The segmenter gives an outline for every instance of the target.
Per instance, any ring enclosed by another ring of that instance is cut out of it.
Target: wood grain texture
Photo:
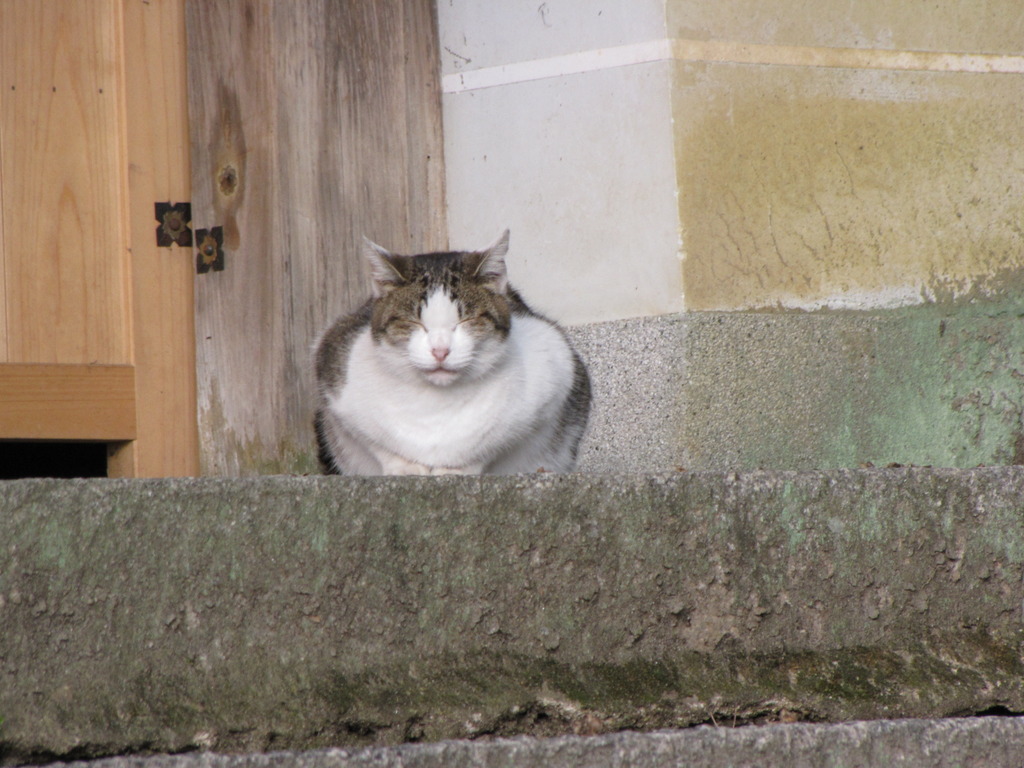
[[[14,362],[128,363],[131,358],[126,230],[124,224],[122,76],[120,56],[120,8],[117,0],[70,2],[64,0],[0,1],[0,90],[0,162],[3,179],[2,219],[6,341],[3,359]]]
[[[3,116],[5,112],[4,102],[10,86],[6,85],[6,78],[0,77],[0,364],[9,360],[7,317],[8,306],[6,280],[6,253],[4,233],[4,219],[5,181],[3,129],[5,120]],[[6,56],[6,46],[5,37],[0,31],[0,74],[4,71]],[[2,23],[2,11],[0,11],[0,23]]]
[[[399,252],[445,247],[440,92],[435,9],[432,0],[314,0],[297,4],[288,0],[191,0],[187,5],[189,93],[195,226],[225,228],[226,270],[198,276],[196,287],[196,331],[201,460],[204,475],[315,471],[311,425],[314,395],[309,349],[326,323],[336,315],[356,308],[368,295],[368,276],[358,254],[363,234]]]
[[[132,292],[132,341],[135,372],[138,439],[119,448],[112,456],[108,470],[112,476],[190,476],[198,474],[198,432],[196,416],[194,299],[193,294],[194,262],[191,248],[157,248],[155,237],[154,201],[187,202],[190,192],[185,45],[184,0],[123,0],[126,123]]]
[[[0,439],[118,441],[133,440],[136,436],[134,369],[130,366],[101,365],[16,364],[0,364]]]

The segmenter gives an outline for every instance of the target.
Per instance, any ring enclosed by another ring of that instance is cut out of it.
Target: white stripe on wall
[[[446,74],[441,81],[444,93],[455,93],[657,61],[712,62],[768,65],[945,72],[1024,74],[1024,56],[1014,55],[947,53],[874,49],[760,45],[720,41],[670,40],[665,39],[579,52],[552,57]]]

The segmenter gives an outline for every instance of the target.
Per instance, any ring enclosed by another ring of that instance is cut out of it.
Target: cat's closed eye
[[[480,325],[485,324],[497,327],[499,323],[499,317],[493,312],[489,311],[485,311],[470,319],[470,322],[476,325]]]
[[[459,325],[467,325],[480,323],[481,321],[491,323],[496,323],[497,317],[492,313],[486,312],[488,313],[477,313],[461,317],[458,322]]]
[[[418,328],[423,329],[424,327],[422,323],[418,321],[396,313],[385,317],[381,325],[387,335],[406,335],[414,330]]]

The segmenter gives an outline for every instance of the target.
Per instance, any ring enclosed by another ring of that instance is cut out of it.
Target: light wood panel
[[[4,230],[5,171],[4,162],[3,141],[4,121],[3,116],[6,112],[4,104],[9,88],[7,84],[7,78],[2,77],[4,63],[7,59],[5,35],[0,30],[0,364],[9,359],[8,343],[7,312],[6,265]],[[0,25],[3,21],[2,12],[0,9]]]
[[[123,0],[125,91],[132,300],[132,339],[137,399],[138,439],[119,448],[110,461],[110,473],[122,476],[177,476],[198,474],[198,433],[196,420],[195,337],[193,306],[194,257],[190,247],[157,248],[155,237],[154,201],[186,202],[190,195],[185,45],[184,0],[161,0],[154,2]]]
[[[1,0],[0,5],[0,68],[3,96],[0,106],[0,161],[3,178],[2,219],[6,342],[2,360],[13,362],[127,363],[131,360],[129,318],[127,248],[124,220],[120,38],[120,8],[118,0],[71,2],[64,0]]]
[[[184,0],[0,0],[0,309],[0,361],[61,365],[0,365],[0,439],[66,439],[118,442],[107,470],[114,476],[190,475],[198,472],[198,443],[195,416],[193,261],[191,248],[157,248],[153,203],[188,201],[190,184],[185,69]],[[72,363],[120,364],[78,367]]]
[[[439,68],[434,0],[193,0],[187,4],[193,212],[197,228],[224,227],[226,270],[198,276],[196,286],[198,397],[202,472],[209,474],[316,471],[312,430],[313,386],[309,348],[329,318],[354,308],[368,296],[367,273],[357,253],[363,234],[397,251],[436,249],[445,245]]]
[[[137,432],[134,406],[135,396],[134,372],[132,366],[35,364],[9,364],[0,364],[0,439],[122,441],[135,439]]]

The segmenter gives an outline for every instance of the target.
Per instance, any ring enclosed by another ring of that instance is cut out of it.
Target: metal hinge
[[[169,247],[173,244],[183,247],[191,247],[193,243],[193,237],[191,227],[191,205],[187,202],[178,203],[158,202],[155,205],[155,220],[160,223],[156,228],[156,239],[158,247]]]
[[[158,247],[169,247],[173,244],[191,249],[195,240],[196,250],[196,273],[203,274],[212,271],[222,271],[225,267],[225,255],[223,249],[223,226],[217,226],[207,229],[197,229],[193,239],[191,204],[187,202],[178,203],[164,202],[157,202],[154,209],[157,222],[156,237]]]
[[[225,257],[223,249],[223,226],[216,226],[209,229],[202,229],[196,231],[197,247],[196,268],[197,274],[204,274],[211,270],[218,271],[223,271],[225,267]]]

